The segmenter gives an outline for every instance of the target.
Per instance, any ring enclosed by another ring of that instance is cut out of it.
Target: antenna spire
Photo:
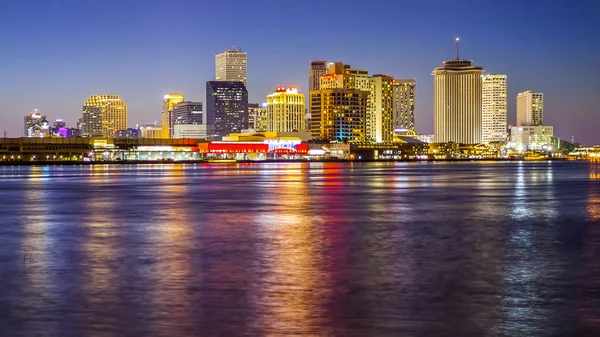
[[[460,39],[458,36],[456,39],[456,59],[459,60],[459,43]]]

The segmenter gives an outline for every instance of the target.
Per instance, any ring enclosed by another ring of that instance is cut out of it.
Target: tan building
[[[161,126],[157,126],[153,124],[145,124],[139,127],[140,128],[141,138],[164,138],[162,135],[162,128]]]
[[[247,53],[234,48],[235,49],[228,50],[216,55],[215,60],[215,81],[242,81],[246,87],[247,73]]]
[[[393,104],[392,96],[393,96],[392,86],[395,81],[392,77],[385,75],[378,74],[370,77],[370,91],[368,103],[366,123],[367,141],[382,143],[387,143],[392,142],[394,137]]]
[[[392,100],[393,122],[393,126],[394,130],[403,129],[409,130],[414,129],[415,125],[414,121],[416,93],[416,79],[395,79],[392,84]]]
[[[517,94],[517,126],[538,126],[543,125],[543,93],[536,93],[530,90]]]
[[[100,95],[93,95],[84,103],[82,111],[82,123],[81,125],[83,137],[101,137],[110,138],[115,137],[116,130],[120,130],[127,129],[127,106],[120,97],[120,95],[106,94]]]
[[[162,123],[162,138],[173,138],[173,131],[172,127],[173,123],[172,118],[172,113],[175,106],[180,103],[184,101],[183,95],[179,94],[168,94],[164,96],[163,102],[162,117],[161,119]]]
[[[303,131],[305,128],[305,95],[298,92],[297,88],[285,88],[284,86],[276,88],[275,92],[266,96],[266,125],[266,132],[282,132]]]
[[[457,59],[443,62],[443,67],[435,68],[433,72],[434,80],[434,127],[435,141],[439,143],[453,142],[464,144],[476,144],[482,142],[482,83],[481,76],[483,71],[482,67],[472,65],[472,61],[458,59],[458,54]]]
[[[314,90],[310,92],[310,101],[309,105],[311,120],[310,130],[313,138],[323,140],[337,140],[353,142],[364,142],[366,138],[366,116],[369,91],[356,89],[356,75],[346,72],[343,63],[328,63],[328,73],[320,78],[320,90]]]
[[[495,142],[505,142],[507,139],[507,76],[498,74],[487,74],[482,77],[482,142],[486,143]]]

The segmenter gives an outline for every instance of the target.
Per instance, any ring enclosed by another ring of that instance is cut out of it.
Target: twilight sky
[[[121,95],[129,108],[129,125],[159,121],[163,94],[182,93],[186,99],[205,102],[205,82],[214,78],[214,55],[234,45],[248,52],[248,88],[251,102],[260,102],[279,84],[297,85],[306,95],[308,64],[311,59],[329,59],[368,69],[371,74],[383,73],[399,78],[417,78],[417,100],[416,127],[418,133],[433,133],[433,89],[432,70],[444,60],[454,58],[454,37],[461,36],[461,56],[483,66],[487,73],[507,73],[509,89],[509,123],[515,122],[515,97],[518,92],[530,89],[545,93],[545,124],[554,126],[556,135],[570,142],[572,135],[583,144],[600,144],[600,21],[596,18],[600,8],[598,1],[484,0],[442,1],[366,0],[302,0],[298,1],[238,0],[216,1],[194,0],[3,0],[0,9],[0,131],[7,130],[9,138],[22,136],[23,117],[36,107],[52,121],[62,117],[72,127],[81,113],[81,106],[91,94],[112,93]]]

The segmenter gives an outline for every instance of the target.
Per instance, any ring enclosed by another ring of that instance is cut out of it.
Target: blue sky
[[[172,1],[4,0],[0,9],[0,100],[0,127],[15,137],[21,135],[23,116],[36,107],[50,119],[63,118],[73,126],[89,94],[112,93],[121,95],[129,107],[129,125],[159,120],[163,94],[182,93],[188,100],[205,101],[205,82],[214,78],[214,54],[236,45],[248,53],[248,88],[251,101],[259,102],[279,84],[296,85],[306,94],[308,64],[311,59],[330,59],[369,69],[371,74],[383,73],[399,78],[417,78],[417,107],[416,126],[419,133],[433,133],[433,85],[431,71],[443,61],[454,57],[454,37],[461,36],[461,56],[483,66],[487,73],[507,73],[509,86],[509,123],[515,120],[515,97],[518,92],[531,89],[545,93],[545,124],[553,125],[558,136],[569,141],[573,135],[584,144],[599,143],[600,107],[600,24],[596,18],[600,5],[590,1],[344,1],[302,1],[294,2],[263,0],[198,1],[186,0]]]

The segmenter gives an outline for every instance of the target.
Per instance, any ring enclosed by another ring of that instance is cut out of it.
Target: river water
[[[472,163],[304,163],[117,165],[29,167],[0,167],[0,336],[122,336],[261,336],[265,335],[348,336],[553,336],[598,335],[600,321],[600,165],[582,162],[480,162]]]

